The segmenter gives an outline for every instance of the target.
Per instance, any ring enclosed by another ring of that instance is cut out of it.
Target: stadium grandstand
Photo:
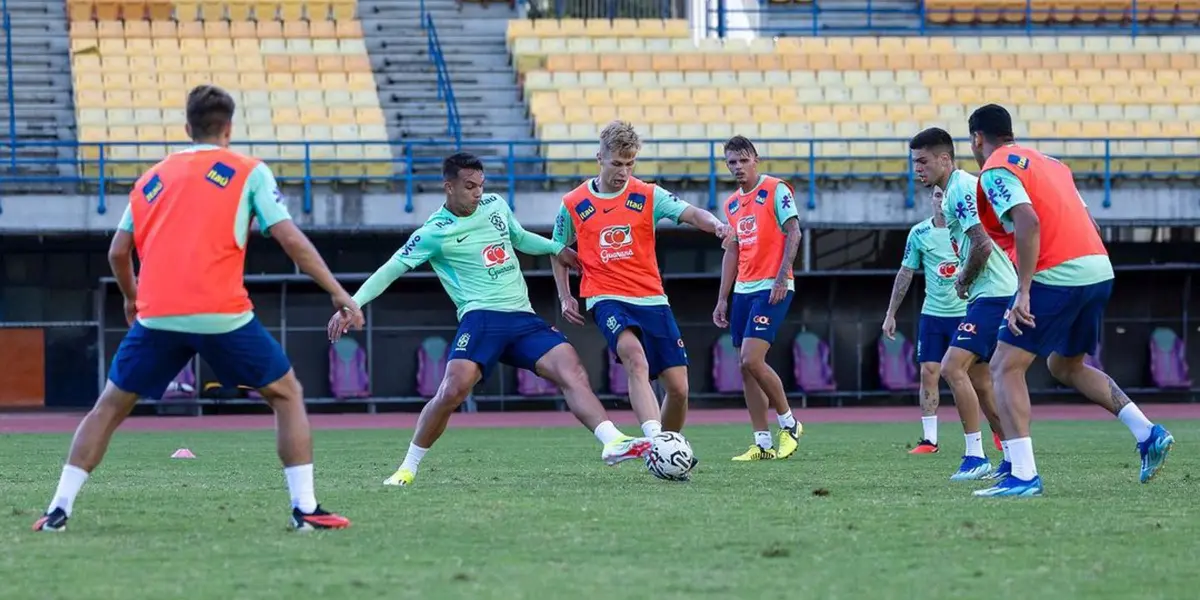
[[[440,0],[2,0],[5,41],[0,136],[0,363],[0,406],[77,407],[92,403],[126,324],[104,255],[134,179],[168,152],[186,147],[184,99],[193,86],[209,82],[231,91],[237,103],[234,148],[267,161],[282,183],[292,213],[348,287],[354,289],[443,201],[439,162],[457,149],[479,154],[487,165],[487,191],[503,194],[527,229],[549,233],[563,194],[594,173],[597,132],[612,119],[632,122],[645,141],[635,174],[713,212],[733,188],[721,147],[734,134],[751,137],[763,157],[763,170],[795,186],[803,231],[796,299],[771,360],[796,400],[807,405],[916,404],[913,347],[921,294],[905,302],[896,345],[881,340],[880,327],[909,227],[930,215],[927,191],[914,180],[906,143],[920,129],[942,126],[957,139],[959,166],[976,173],[967,142],[967,116],[979,105],[997,101],[1014,114],[1017,137],[1071,165],[1119,273],[1097,359],[1125,388],[1170,402],[1195,399],[1191,373],[1200,367],[1200,268],[1196,252],[1200,213],[1196,192],[1200,164],[1200,2],[1092,0],[881,0],[877,1],[575,0],[508,2]],[[331,347],[326,338],[327,300],[273,244],[252,241],[246,279],[260,317],[285,346],[316,405],[411,411],[434,393],[456,321],[453,306],[426,267],[408,276],[368,308],[368,328]],[[710,237],[664,224],[658,258],[692,359],[691,385],[698,402],[738,406],[743,401],[736,352],[710,320],[723,252]],[[505,367],[479,386],[468,409],[533,405],[563,409],[558,391],[529,373]],[[200,362],[184,372],[158,408],[252,404],[251,392],[221,385]],[[597,330],[560,325],[580,350],[596,388],[609,403],[628,404],[622,376]],[[548,260],[521,256],[536,310],[549,319],[559,314]],[[1038,365],[1029,377],[1039,401],[1080,402]]]

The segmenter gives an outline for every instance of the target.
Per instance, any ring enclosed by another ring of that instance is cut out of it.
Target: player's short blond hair
[[[624,121],[613,121],[603,128],[600,134],[600,147],[601,153],[608,153],[609,155],[624,156],[636,155],[641,150],[641,143],[640,138],[631,123]]]

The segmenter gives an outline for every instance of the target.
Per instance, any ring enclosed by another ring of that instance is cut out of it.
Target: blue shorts
[[[617,356],[617,341],[622,331],[631,327],[641,342],[646,355],[651,381],[668,368],[688,365],[687,353],[678,327],[670,307],[665,305],[645,306],[614,300],[601,300],[592,307],[594,321],[605,336],[609,349]]]
[[[794,292],[788,291],[785,297],[777,304],[770,304],[770,289],[756,292],[733,294],[729,314],[730,332],[733,346],[741,348],[743,338],[760,338],[768,343],[773,343],[778,330],[786,317]]]
[[[461,320],[449,356],[449,360],[464,359],[478,363],[482,372],[482,380],[486,380],[498,362],[537,373],[535,364],[554,347],[567,342],[566,337],[534,313],[513,311],[473,310],[466,313]]]
[[[1083,286],[1060,286],[1044,284],[1034,281],[1030,290],[1030,307],[1036,327],[1032,328],[1020,326],[1022,334],[1018,336],[1007,329],[1007,323],[1002,324],[1003,330],[999,332],[999,340],[1042,357],[1055,353],[1065,357],[1079,356],[1092,351],[1100,340],[1105,310],[1112,291],[1113,279]]]
[[[917,352],[917,364],[931,362],[940,364],[961,321],[962,317],[945,317],[922,314],[919,321]]]
[[[137,394],[143,398],[160,399],[169,385],[190,359],[197,354],[210,366],[221,384],[231,387],[240,385],[260,389],[280,379],[291,370],[290,362],[280,345],[256,317],[248,323],[233,331],[220,334],[187,333],[148,328],[137,321],[124,337],[111,363],[108,379],[121,390]]]
[[[1011,302],[1011,298],[1006,296],[998,297],[979,297],[969,303],[966,315],[958,327],[950,346],[963,349],[977,355],[981,361],[989,361],[996,348],[999,329],[1005,325],[1005,314]]]

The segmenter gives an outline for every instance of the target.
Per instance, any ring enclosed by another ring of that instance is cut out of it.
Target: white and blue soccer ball
[[[660,479],[671,481],[690,481],[690,474],[696,463],[691,445],[681,434],[676,432],[664,431],[652,437],[652,447],[645,457],[647,467],[651,474]]]

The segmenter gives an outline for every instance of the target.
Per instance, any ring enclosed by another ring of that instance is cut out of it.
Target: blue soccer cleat
[[[1024,497],[1041,496],[1044,490],[1040,476],[1036,476],[1031,480],[1022,480],[1010,474],[1003,480],[989,488],[977,490],[972,494],[978,497]]]
[[[1163,467],[1174,442],[1173,436],[1164,428],[1160,425],[1154,425],[1148,438],[1143,442],[1137,443],[1137,449],[1141,457],[1140,482],[1146,483],[1153,479]]]
[[[987,458],[983,457],[964,456],[959,470],[949,478],[952,481],[958,481],[979,480],[984,478],[987,474],[991,472],[991,465]]]
[[[1012,467],[1011,463],[1007,460],[1002,460],[1002,462],[994,469],[989,473],[979,479],[997,481],[1002,480],[1011,475]]]

